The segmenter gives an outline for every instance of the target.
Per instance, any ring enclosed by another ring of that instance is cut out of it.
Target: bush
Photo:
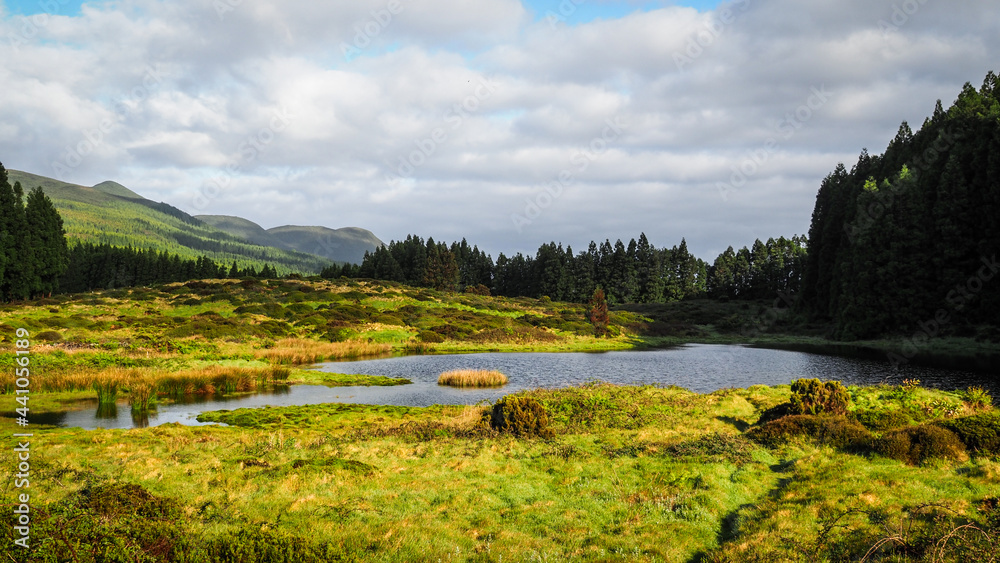
[[[520,437],[533,437],[550,438],[555,435],[549,427],[549,418],[543,405],[533,398],[509,396],[504,396],[493,407],[490,413],[490,425],[494,430],[511,433]]]
[[[965,448],[963,444],[955,433],[942,427],[934,425],[922,425],[896,430],[888,433],[875,442],[875,450],[882,455],[913,465],[917,465],[930,458],[961,459],[965,453]]]
[[[476,284],[478,285],[466,287],[464,291],[468,294],[484,296],[490,296],[491,293],[489,288],[482,284]]]
[[[1000,455],[1000,414],[994,413],[989,413],[938,422],[938,425],[956,434],[969,450]]]
[[[845,414],[850,403],[850,397],[845,387],[838,381],[830,381],[822,383],[817,379],[800,379],[793,382],[791,387],[792,395],[790,401],[792,410],[798,414],[828,414],[841,415]]]
[[[871,410],[869,411],[859,411],[852,414],[852,417],[865,427],[871,431],[880,433],[911,425],[914,421],[905,413],[898,410]]]
[[[789,415],[751,429],[747,434],[749,438],[759,443],[772,446],[778,445],[795,436],[805,436],[815,439],[818,443],[842,449],[860,450],[869,448],[873,437],[870,432],[860,424],[843,416],[815,415]]]
[[[36,335],[35,339],[39,341],[52,342],[57,342],[62,340],[62,336],[59,332],[53,331],[45,331]]]
[[[445,341],[445,338],[441,335],[435,332],[431,331],[422,331],[417,335],[417,339],[425,343],[441,343]]]
[[[992,398],[988,392],[983,387],[973,386],[967,389],[964,394],[964,400],[969,406],[975,410],[980,410],[988,408],[992,405]]]

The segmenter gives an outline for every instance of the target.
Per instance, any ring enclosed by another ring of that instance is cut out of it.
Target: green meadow
[[[221,425],[190,427],[174,424],[126,431],[31,427],[31,552],[26,561],[232,562],[367,561],[993,561],[1000,550],[1000,415],[983,390],[933,391],[911,381],[899,386],[849,387],[801,382],[791,386],[726,389],[702,395],[679,388],[592,386],[521,392],[494,405],[403,407],[340,404],[209,412],[199,419]],[[459,351],[569,351],[634,348],[671,339],[693,341],[757,341],[720,322],[744,309],[721,302],[710,315],[677,308],[672,321],[660,311],[612,310],[610,338],[595,338],[582,305],[437,292],[385,282],[302,280],[222,280],[64,296],[0,308],[0,334],[11,351],[17,328],[28,329],[32,340],[31,413],[64,409],[104,393],[134,404],[145,398],[163,404],[185,394],[245,393],[293,383],[376,385],[406,384],[398,379],[314,372],[305,366],[328,359]],[[15,432],[14,355],[2,355],[3,432]],[[3,505],[16,506],[15,459],[2,455]],[[12,546],[14,514],[6,510],[0,540]]]

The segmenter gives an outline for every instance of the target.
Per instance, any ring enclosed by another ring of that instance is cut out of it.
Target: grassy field
[[[63,560],[45,555],[75,553],[78,561],[854,561],[870,552],[869,561],[987,561],[996,556],[1000,529],[1000,460],[997,453],[965,448],[910,464],[876,453],[895,423],[908,427],[997,413],[981,405],[976,412],[963,395],[903,387],[852,388],[848,417],[818,416],[867,435],[834,430],[761,432],[760,415],[790,399],[790,387],[731,389],[701,396],[679,388],[597,386],[521,394],[544,404],[553,437],[542,439],[496,432],[483,422],[488,407],[394,407],[331,405],[214,412],[202,417],[229,427],[186,427],[175,425],[128,431],[45,430],[32,439],[31,471],[38,561]],[[100,559],[96,546],[129,558]],[[5,474],[15,473],[10,456],[4,456]],[[12,501],[9,483],[3,502]]]
[[[124,431],[31,427],[32,561],[183,561],[187,562],[328,561],[990,561],[1000,550],[1000,417],[981,392],[933,392],[912,382],[900,387],[849,388],[844,405],[816,417],[816,393],[759,386],[698,395],[680,388],[600,386],[518,393],[527,406],[517,416],[542,416],[519,428],[544,428],[541,434],[499,431],[495,406],[413,408],[338,404],[204,413],[200,419],[229,426],[190,427],[171,425]],[[594,338],[581,305],[453,294],[372,282],[228,280],[75,295],[0,308],[0,336],[11,351],[18,327],[30,331],[32,344],[31,413],[61,410],[114,388],[118,400],[142,400],[151,389],[162,404],[182,394],[241,393],[284,384],[397,385],[407,381],[303,369],[311,362],[407,352],[594,350],[686,341],[766,343],[786,337],[734,331],[729,310],[746,311],[741,303],[687,303],[612,312],[611,338]],[[0,354],[1,431],[15,433],[14,354]],[[15,458],[2,455],[2,503],[15,506]],[[6,510],[0,541],[13,542],[13,514]]]

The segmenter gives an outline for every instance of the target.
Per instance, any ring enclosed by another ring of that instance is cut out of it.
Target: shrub
[[[431,331],[422,331],[417,335],[417,339],[425,343],[441,343],[445,341],[445,338],[441,335],[435,332]]]
[[[989,413],[938,422],[938,425],[956,434],[969,450],[995,454],[1000,453],[1000,414],[994,413]]]
[[[875,450],[882,455],[913,465],[917,465],[926,460],[932,458],[961,459],[965,453],[965,448],[963,444],[955,433],[942,427],[934,425],[922,425],[914,427],[909,427],[889,432],[874,443]]]
[[[828,381],[823,383],[816,379],[798,379],[791,386],[792,395],[790,401],[792,410],[799,414],[831,414],[840,415],[845,414],[850,403],[850,397],[845,387],[838,381]]]
[[[972,386],[967,389],[964,394],[964,400],[973,410],[980,410],[988,408],[992,405],[992,398],[988,392],[984,388],[977,386]]]
[[[908,426],[914,422],[905,412],[897,410],[883,410],[858,411],[852,414],[852,417],[869,430],[879,433]]]
[[[871,444],[872,434],[860,424],[843,416],[815,415],[789,415],[754,428],[746,434],[749,438],[759,443],[772,446],[780,444],[795,436],[806,436],[816,440],[820,444],[829,445],[837,448],[858,450],[867,448]]]
[[[39,341],[52,342],[57,342],[62,340],[62,336],[59,332],[53,331],[46,331],[36,334],[35,339]]]
[[[520,437],[532,437],[551,438],[555,433],[548,427],[549,423],[548,415],[542,404],[533,398],[510,396],[505,396],[494,404],[490,416],[490,425],[494,430],[511,433]]]
[[[476,284],[478,285],[466,287],[464,291],[468,294],[484,296],[490,296],[491,293],[489,288],[482,284]]]

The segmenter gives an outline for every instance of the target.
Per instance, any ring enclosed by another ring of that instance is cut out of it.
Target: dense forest
[[[235,261],[229,266],[218,264],[206,256],[190,259],[162,251],[116,247],[106,244],[79,243],[69,250],[69,266],[60,280],[59,291],[67,293],[77,293],[91,290],[154,285],[163,283],[180,282],[196,279],[215,279],[252,277],[275,278],[279,275],[273,266],[267,264],[259,271],[252,266],[240,268]]]
[[[967,83],[955,103],[946,111],[940,103],[916,134],[905,121],[883,155],[871,156],[865,150],[849,172],[842,163],[821,183],[809,233],[809,251],[804,270],[802,301],[811,314],[834,323],[834,337],[849,340],[891,334],[909,334],[973,336],[986,325],[996,325],[1000,316],[1000,266],[995,258],[1000,247],[1000,80],[990,71],[979,91]]]
[[[0,163],[0,297],[3,301],[20,300],[51,293],[57,289],[60,275],[65,271],[68,263],[68,251],[62,220],[51,201],[40,188],[31,189],[26,198],[20,182],[10,186],[5,168]]]
[[[789,294],[798,292],[806,254],[805,237],[771,239],[737,251],[730,247],[710,265],[689,253],[685,239],[672,248],[655,248],[642,233],[638,240],[591,243],[586,251],[575,254],[571,248],[554,242],[542,245],[534,256],[500,254],[496,261],[464,240],[449,245],[411,235],[403,241],[395,241],[366,255],[361,267],[348,265],[327,268],[321,275],[374,278],[449,290],[486,291],[503,296],[549,297],[554,300],[586,302],[598,287],[603,288],[610,303],[658,303],[705,296],[738,299],[772,298],[782,293]]]

